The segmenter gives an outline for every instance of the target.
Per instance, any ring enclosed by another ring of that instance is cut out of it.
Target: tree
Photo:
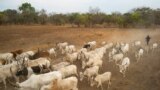
[[[73,24],[78,26],[79,28],[81,23],[82,25],[82,19],[84,18],[81,18],[81,14],[77,13],[71,13],[69,16],[69,20],[72,25],[73,28]]]
[[[3,17],[4,22],[7,24],[16,24],[17,22],[17,16],[18,14],[16,10],[8,9],[3,11],[3,15],[0,16]]]
[[[20,12],[21,10],[22,17],[23,21],[22,19],[23,23],[27,23],[28,24],[38,22],[38,14],[39,13],[35,12],[35,8],[30,5],[32,4],[28,3],[23,3],[19,8]]]
[[[67,19],[66,15],[62,14],[51,14],[49,17],[49,19],[52,24],[59,25],[64,25],[67,21],[66,17]]]
[[[160,9],[155,9],[157,10],[154,10],[155,19],[155,23],[156,25],[160,25]]]
[[[89,7],[89,13],[92,14],[99,14],[100,10],[98,7],[92,8],[94,7]]]
[[[114,22],[115,26],[123,27],[123,21],[124,23],[123,19],[123,15],[119,12],[113,12],[111,15],[111,17],[112,21],[111,21],[113,25]]]
[[[142,22],[141,15],[139,12],[127,12],[129,13],[125,13],[123,16],[123,21],[124,19],[123,26],[126,27],[132,27],[141,26],[141,20]]]
[[[153,23],[154,25],[155,19],[154,14],[152,9],[148,7],[141,7],[143,8],[139,8],[133,9],[133,12],[140,14],[140,19],[139,24],[144,25],[146,27],[148,27],[152,25]]]
[[[0,25],[6,23],[7,19],[6,21],[7,18],[2,11],[1,13],[0,11]]]
[[[45,10],[43,8],[39,13],[39,23],[42,24],[46,24],[47,22],[47,17],[48,17]]]
[[[90,27],[93,27],[96,23],[97,25],[99,21],[99,17],[100,9],[98,7],[94,8],[90,7],[89,10],[88,15],[89,13],[89,17],[88,18]]]
[[[20,11],[22,11],[22,14],[26,14],[35,13],[35,8],[30,5],[32,4],[28,3],[23,3],[19,8]]]

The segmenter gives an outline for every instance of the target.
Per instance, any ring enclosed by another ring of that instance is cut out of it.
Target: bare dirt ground
[[[24,51],[31,50],[37,50],[37,48],[46,49],[52,47],[54,47],[57,42],[63,42],[65,41],[75,45],[78,48],[82,47],[82,45],[86,42],[94,40],[98,42],[99,44],[103,41],[110,42],[115,42],[119,41],[128,42],[132,42],[136,40],[141,40],[145,44],[144,40],[145,36],[149,34],[151,37],[151,43],[158,42],[159,44],[160,38],[160,29],[129,29],[107,28],[76,28],[62,27],[58,27],[46,25],[47,26],[0,26],[0,53],[14,51],[12,50],[23,49]],[[125,78],[123,78],[122,74],[119,73],[119,69],[113,63],[109,63],[108,60],[108,51],[103,59],[103,61],[104,61],[102,69],[100,72],[101,73],[108,71],[112,71],[112,84],[109,90],[160,90],[160,52],[158,51],[154,53],[145,54],[141,61],[137,64],[133,52],[129,53],[128,56],[131,60],[131,65],[127,73]],[[79,90],[100,90],[100,88],[93,87],[91,88],[85,79],[83,82],[79,82],[78,86]],[[104,85],[103,83],[104,90],[107,90],[107,83],[105,83]],[[13,90],[12,86],[8,85],[8,86],[7,90]],[[2,82],[0,85],[0,90],[4,90]],[[76,62],[77,65],[79,65],[79,62]]]

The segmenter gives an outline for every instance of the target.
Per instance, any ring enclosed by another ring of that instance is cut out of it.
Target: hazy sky
[[[35,6],[36,10],[46,9],[48,13],[53,12],[61,13],[78,12],[87,12],[90,6],[91,7],[98,7],[104,12],[109,13],[113,12],[118,11],[122,13],[127,12],[132,9],[134,8],[141,7],[145,6],[153,8],[160,8],[160,0],[0,0],[0,11],[7,9],[18,9],[18,8],[22,3],[27,2],[31,3],[34,8]]]

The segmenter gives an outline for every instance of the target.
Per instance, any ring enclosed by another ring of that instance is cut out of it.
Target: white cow
[[[90,86],[92,86],[96,84],[97,84],[97,89],[100,85],[101,86],[101,90],[103,90],[103,86],[101,85],[105,82],[108,82],[108,89],[111,84],[111,79],[112,73],[110,72],[106,72],[102,74],[98,74],[94,79],[91,79],[94,81],[92,81]]]
[[[120,73],[124,74],[123,75],[123,77],[125,77],[125,73],[127,69],[128,67],[129,69],[130,63],[130,59],[127,57],[126,57],[121,61],[123,62],[119,65]]]

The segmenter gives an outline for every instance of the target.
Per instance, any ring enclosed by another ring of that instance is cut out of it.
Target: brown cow
[[[41,57],[49,57],[50,55],[48,51],[42,51],[38,49],[38,51],[29,59],[35,60],[33,59],[37,59]]]
[[[21,54],[23,51],[24,50],[21,49],[17,50],[10,52],[13,54],[13,58],[16,58],[16,56]]]

